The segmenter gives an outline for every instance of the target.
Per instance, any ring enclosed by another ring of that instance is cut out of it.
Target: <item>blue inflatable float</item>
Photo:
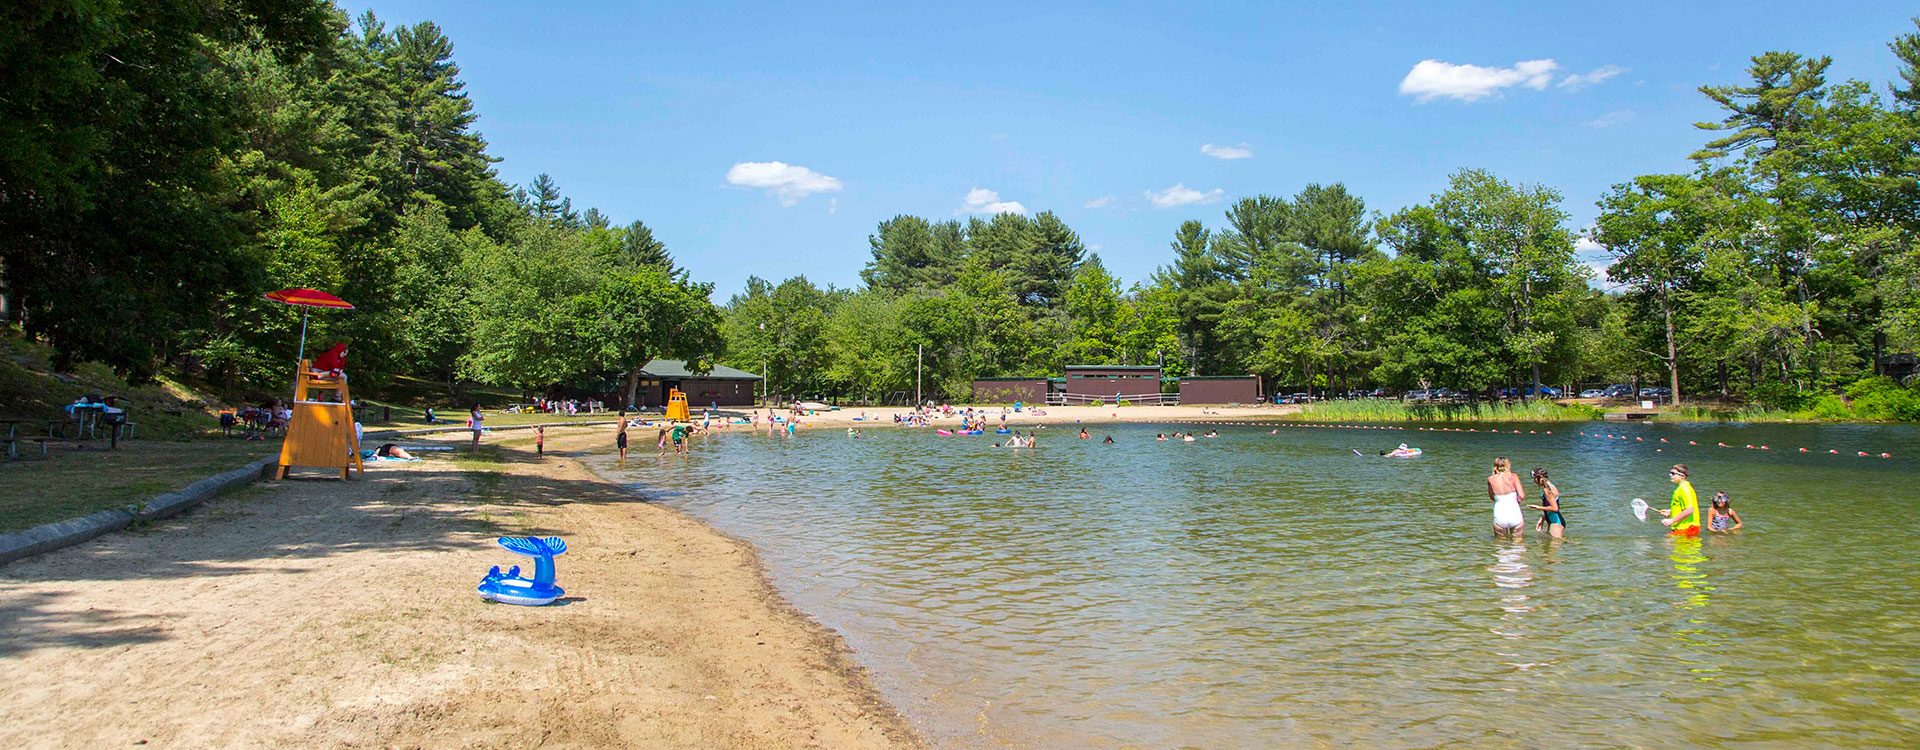
[[[565,594],[564,590],[554,584],[555,572],[554,557],[566,553],[566,543],[558,537],[499,537],[496,542],[507,551],[536,559],[534,577],[530,579],[519,576],[519,566],[514,566],[503,575],[498,566],[493,566],[476,589],[484,600],[527,606],[539,606],[549,604]]]

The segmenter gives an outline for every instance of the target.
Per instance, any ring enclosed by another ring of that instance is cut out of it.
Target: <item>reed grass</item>
[[[1548,422],[1589,421],[1599,417],[1601,411],[1585,405],[1564,405],[1544,400],[1455,404],[1413,404],[1383,399],[1314,402],[1283,418],[1292,421],[1401,422]]]

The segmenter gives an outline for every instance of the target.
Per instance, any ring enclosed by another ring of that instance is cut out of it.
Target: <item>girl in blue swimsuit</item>
[[[1565,521],[1559,500],[1560,494],[1557,488],[1549,479],[1547,469],[1535,467],[1532,471],[1532,478],[1535,484],[1542,488],[1542,504],[1527,506],[1533,509],[1543,511],[1543,516],[1536,524],[1536,529],[1545,526],[1553,538],[1564,538]]]

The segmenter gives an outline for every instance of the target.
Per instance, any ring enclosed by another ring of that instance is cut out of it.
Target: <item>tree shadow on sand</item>
[[[487,467],[539,460],[516,451],[494,451],[488,458],[441,453],[394,471],[372,464],[367,474],[349,483],[302,475],[237,491],[175,518],[104,536],[75,547],[0,566],[0,657],[42,648],[65,646],[92,648],[151,642],[171,637],[156,616],[92,609],[81,612],[61,603],[68,595],[57,591],[25,590],[25,586],[66,581],[152,581],[159,587],[172,580],[264,572],[301,573],[328,566],[327,559],[365,550],[396,553],[489,549],[499,536],[565,536],[576,530],[545,527],[532,521],[538,510],[568,503],[626,503],[640,500],[606,483],[504,473]],[[289,560],[312,560],[312,565],[289,565]]]

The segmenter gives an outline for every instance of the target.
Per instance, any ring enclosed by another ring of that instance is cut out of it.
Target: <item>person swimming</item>
[[[1542,511],[1543,515],[1536,525],[1537,530],[1543,527],[1556,539],[1563,538],[1566,524],[1559,501],[1560,493],[1556,486],[1550,481],[1547,470],[1543,468],[1534,468],[1531,473],[1534,483],[1542,489],[1542,501],[1540,505],[1530,505],[1529,508]]]
[[[1156,438],[1156,441],[1166,441],[1169,439],[1165,433],[1159,433]]]
[[[1730,496],[1725,491],[1715,492],[1707,513],[1709,531],[1718,532],[1729,532],[1737,530],[1743,526],[1743,522],[1737,513],[1730,508]]]
[[[1524,523],[1520,502],[1524,497],[1524,488],[1517,476],[1512,473],[1510,460],[1502,455],[1493,461],[1493,472],[1487,479],[1488,496],[1493,501],[1494,529],[1496,537],[1505,534],[1517,542],[1521,539]]]
[[[1104,438],[1102,442],[1104,444],[1112,444],[1115,442],[1110,435]]]
[[[1087,429],[1083,427],[1079,432],[1077,436],[1080,439],[1089,439],[1090,435]]]
[[[1212,429],[1210,428],[1204,435],[1204,437],[1209,437],[1209,438],[1218,436],[1217,430]]]

